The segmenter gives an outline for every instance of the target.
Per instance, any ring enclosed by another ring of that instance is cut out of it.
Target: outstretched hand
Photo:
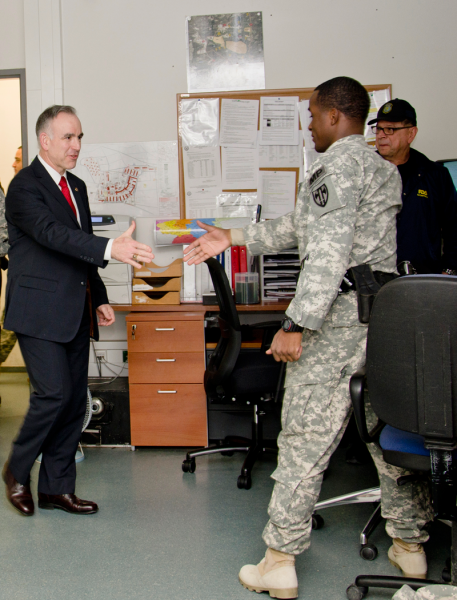
[[[184,261],[190,265],[195,264],[199,264],[211,257],[217,256],[231,246],[231,234],[229,229],[224,229],[205,224],[197,220],[197,225],[208,232],[190,244],[184,251]]]
[[[150,247],[135,240],[131,237],[136,227],[135,221],[133,221],[130,227],[113,242],[111,250],[111,257],[114,259],[124,263],[129,264],[137,268],[142,268],[140,262],[147,263],[151,262],[154,256]]]

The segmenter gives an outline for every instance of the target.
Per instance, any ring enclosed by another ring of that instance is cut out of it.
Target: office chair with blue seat
[[[373,305],[368,332],[366,368],[351,378],[350,389],[357,426],[364,442],[380,444],[385,462],[410,470],[413,474],[399,479],[398,484],[404,484],[416,477],[430,477],[435,518],[452,521],[452,542],[451,579],[454,586],[457,581],[457,507],[456,455],[457,441],[457,277],[437,275],[416,275],[396,279],[380,289]],[[416,590],[422,586],[443,582],[400,577],[361,575],[347,590],[348,600],[361,600],[371,587],[399,588],[405,584]],[[379,420],[375,429],[368,433],[365,415],[364,388],[368,389],[370,403]]]
[[[279,328],[278,322],[258,323],[255,327],[264,329],[264,339],[259,352],[241,353],[241,326],[230,286],[224,269],[216,259],[211,258],[206,261],[214,286],[220,311],[218,317],[220,332],[220,339],[211,357],[204,376],[204,384],[206,393],[210,402],[229,405],[233,402],[244,402],[253,408],[252,439],[227,436],[222,445],[213,445],[203,449],[188,452],[182,466],[183,471],[193,473],[196,467],[195,458],[199,456],[220,453],[227,455],[240,451],[248,452],[236,484],[241,489],[249,489],[251,485],[251,472],[254,464],[260,455],[267,451],[277,451],[277,442],[263,439],[262,421],[266,410],[260,407],[280,401],[284,363],[277,363],[272,356],[265,354],[271,334]]]

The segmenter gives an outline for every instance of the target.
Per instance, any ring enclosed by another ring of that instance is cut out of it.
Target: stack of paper
[[[292,249],[276,255],[269,255],[265,256],[263,266],[263,295],[264,299],[276,300],[281,299],[290,299],[294,297],[298,278],[300,270],[300,261],[297,249]]]

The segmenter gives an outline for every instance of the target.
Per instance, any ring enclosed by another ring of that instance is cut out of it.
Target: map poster
[[[265,89],[264,54],[263,43],[262,12],[239,13],[193,16],[186,17],[187,64],[188,92],[193,93],[240,90]]]
[[[177,150],[177,141],[170,142],[144,142],[93,144],[83,144],[79,156],[77,166],[71,171],[86,183],[91,211],[95,214],[126,214],[133,217],[161,217],[166,218],[179,217],[179,184]]]
[[[165,245],[182,244],[186,245],[191,243],[206,233],[197,223],[197,219],[181,219],[165,220],[157,219],[154,232],[155,245]],[[243,228],[249,225],[253,221],[247,217],[240,218],[206,218],[198,219],[200,222],[225,229],[238,228]]]

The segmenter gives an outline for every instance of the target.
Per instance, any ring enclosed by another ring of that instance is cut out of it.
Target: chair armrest
[[[250,326],[254,329],[259,329],[274,328],[279,329],[281,326],[281,321],[270,321],[266,322],[263,322],[250,324]]]
[[[367,426],[365,413],[364,390],[366,381],[365,368],[362,369],[353,374],[350,380],[350,386],[349,384],[351,400],[353,405],[354,415],[359,434],[363,442],[368,443],[373,443],[378,437],[372,437],[368,431]]]
[[[280,372],[278,379],[277,387],[274,399],[275,404],[276,403],[282,403],[282,401],[284,393],[284,383],[285,379],[286,365],[288,363],[282,362],[281,361]]]
[[[255,329],[264,329],[262,344],[260,351],[265,352],[271,345],[274,336],[277,330],[281,329],[281,321],[270,321],[266,322],[256,323],[249,326]]]

